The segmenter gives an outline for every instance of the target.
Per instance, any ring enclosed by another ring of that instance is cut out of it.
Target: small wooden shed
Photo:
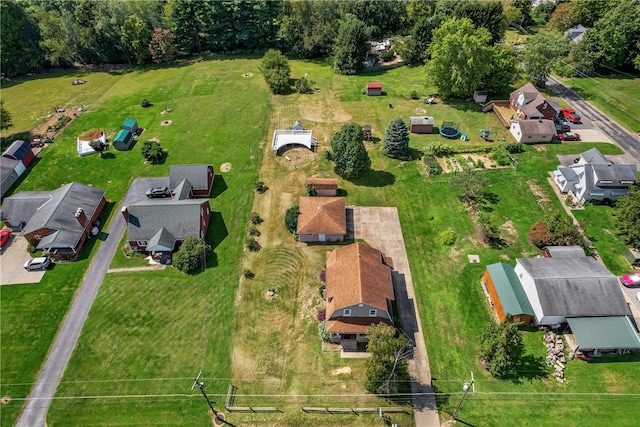
[[[423,116],[419,117],[410,117],[410,132],[420,134],[429,134],[433,132],[434,118],[429,116]]]
[[[324,196],[333,197],[337,196],[338,184],[338,180],[334,178],[328,178],[312,177],[307,180],[307,185],[312,186],[316,189],[318,196]]]
[[[486,91],[482,90],[475,90],[473,94],[473,98],[475,102],[483,104],[486,102],[487,98],[488,95]]]
[[[372,125],[370,124],[366,124],[362,125],[362,128],[365,140],[370,141],[372,140]]]
[[[365,93],[368,96],[381,96],[382,94],[382,84],[378,82],[371,82],[366,84]]]
[[[505,263],[497,263],[488,265],[483,276],[482,281],[488,293],[499,320],[502,324],[508,317],[521,322],[527,325],[532,323],[534,315],[534,311],[520,282],[514,270],[513,266]]]

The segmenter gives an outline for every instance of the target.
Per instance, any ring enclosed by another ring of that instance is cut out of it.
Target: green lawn
[[[577,92],[585,99],[589,101],[622,126],[633,133],[637,133],[640,129],[640,76],[634,76],[623,74],[616,74],[607,78],[603,77],[560,79],[565,84],[573,89]]]
[[[558,154],[578,153],[597,145],[606,155],[620,152],[610,144],[555,144],[526,147],[517,168],[480,170],[490,181],[491,213],[508,245],[498,251],[478,241],[472,221],[449,183],[449,176],[426,177],[419,163],[391,160],[382,155],[382,137],[392,118],[423,114],[435,116],[436,126],[447,119],[458,122],[471,141],[447,140],[437,135],[411,135],[411,145],[416,155],[431,142],[445,142],[462,149],[485,145],[478,137],[480,129],[491,129],[497,141],[511,138],[492,113],[482,114],[474,103],[425,105],[409,98],[413,90],[425,97],[434,91],[424,87],[423,68],[404,68],[353,77],[335,76],[326,64],[291,60],[293,78],[307,73],[319,89],[312,95],[268,96],[254,60],[215,60],[177,67],[113,75],[99,99],[56,140],[21,186],[21,190],[55,188],[63,181],[77,180],[107,189],[107,196],[116,205],[135,176],[167,176],[170,163],[231,162],[232,170],[216,178],[219,190],[211,205],[217,216],[206,238],[215,246],[216,257],[204,272],[187,277],[170,268],[163,271],[107,274],[64,376],[48,418],[48,425],[211,425],[206,404],[190,380],[202,368],[208,392],[219,407],[230,381],[238,385],[237,405],[284,406],[287,412],[276,415],[230,414],[228,419],[238,425],[385,425],[380,418],[365,416],[308,416],[299,411],[300,404],[379,405],[380,399],[352,396],[363,392],[363,362],[340,360],[336,354],[320,352],[315,315],[320,306],[318,273],[323,267],[326,247],[298,245],[284,229],[284,213],[304,191],[305,178],[311,175],[334,176],[333,164],[321,158],[333,133],[345,122],[371,123],[376,144],[367,144],[373,170],[363,179],[339,182],[348,204],[398,207],[442,419],[448,419],[460,400],[462,384],[473,370],[479,394],[468,397],[458,417],[470,425],[577,426],[608,418],[621,426],[636,425],[637,387],[640,368],[637,355],[590,363],[572,361],[567,364],[567,383],[561,385],[552,379],[545,364],[541,331],[525,331],[526,354],[514,379],[493,380],[481,367],[477,355],[480,331],[491,318],[479,283],[485,264],[538,254],[525,240],[532,224],[560,206],[547,182],[548,172],[556,168]],[[2,288],[2,393],[16,398],[25,396],[87,264],[57,265],[46,277],[56,294],[41,302],[45,285]],[[79,158],[75,152],[75,135],[94,127],[114,132],[126,116],[136,118],[145,131],[140,140],[158,136],[170,154],[165,165],[143,164],[138,146],[130,152]],[[289,128],[296,118],[320,140],[319,151],[310,163],[294,170],[268,148],[272,129]],[[59,311],[40,339],[39,349],[21,347],[19,340],[40,312]],[[254,210],[266,220],[260,226],[262,251],[254,255],[242,251],[249,212]],[[591,206],[586,212],[589,233],[599,245],[608,235],[597,236],[598,228],[612,230]],[[359,93],[367,81],[381,81],[386,97],[365,97]],[[21,402],[16,401],[2,407],[2,425],[13,423]],[[451,227],[459,236],[452,248],[439,245],[438,233]],[[111,267],[141,265],[118,252]],[[252,185],[259,176],[270,189],[254,198]],[[30,81],[2,91],[29,94]],[[239,279],[243,267],[256,272],[255,280]],[[138,102],[145,96],[155,105],[143,111]],[[330,371],[350,366],[352,374],[335,375]],[[469,264],[467,254],[479,254],[481,264]],[[410,426],[408,414],[391,420]],[[30,361],[24,366],[12,367],[18,357]],[[6,332],[7,321],[16,327],[13,336]],[[264,297],[269,288],[276,289],[276,298]],[[310,397],[319,394],[338,394],[329,398]],[[171,126],[159,126],[164,119],[172,120]],[[165,104],[173,111],[161,117]],[[17,304],[19,292],[26,303]],[[120,218],[112,207],[112,220]],[[68,285],[67,293],[56,291]]]

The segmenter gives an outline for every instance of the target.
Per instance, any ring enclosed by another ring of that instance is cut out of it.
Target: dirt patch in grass
[[[331,371],[331,375],[334,376],[345,375],[349,375],[353,372],[352,371],[351,367],[343,367]]]
[[[226,162],[220,165],[220,171],[223,172],[227,172],[231,170],[231,163],[227,162]]]
[[[511,259],[510,258],[509,256],[505,254],[501,254],[500,257],[502,259],[507,261]]]
[[[241,75],[244,77],[249,77],[253,76],[253,73],[247,72]]]
[[[518,234],[514,224],[510,219],[499,227],[500,230],[506,233],[515,240],[517,240]]]
[[[550,199],[548,195],[536,182],[532,180],[528,180],[527,183],[529,187],[532,194],[536,197],[538,205],[544,210],[547,210],[549,207]]]
[[[170,120],[163,120],[161,123],[162,126],[167,126],[171,125],[172,121]]]
[[[535,145],[533,146],[536,151],[543,152],[547,152],[547,150],[546,146],[542,145]]]
[[[294,148],[287,151],[276,157],[277,163],[289,169],[297,169],[305,166],[311,163],[315,158],[315,153],[305,148]]]
[[[98,129],[91,129],[80,136],[79,138],[84,141],[90,141],[98,138],[102,135],[102,131]]]

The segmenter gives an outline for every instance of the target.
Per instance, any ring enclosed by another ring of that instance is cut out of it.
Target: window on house
[[[147,246],[147,241],[142,240],[138,240],[140,241],[137,241],[138,246]]]
[[[41,235],[36,235],[33,237],[37,240],[40,240],[41,239]]]
[[[351,316],[351,309],[345,309],[343,310],[343,314],[346,318],[347,317]]]
[[[372,317],[376,317],[377,315],[377,310],[373,309],[372,308],[369,312],[369,316]]]
[[[523,273],[520,273],[519,276],[522,280],[523,277]]]

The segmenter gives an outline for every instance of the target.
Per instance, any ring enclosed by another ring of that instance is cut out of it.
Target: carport
[[[594,353],[616,351],[621,354],[623,350],[640,350],[640,339],[628,316],[610,316],[608,317],[584,317],[568,318],[567,320],[573,334],[578,344],[580,350]]]

